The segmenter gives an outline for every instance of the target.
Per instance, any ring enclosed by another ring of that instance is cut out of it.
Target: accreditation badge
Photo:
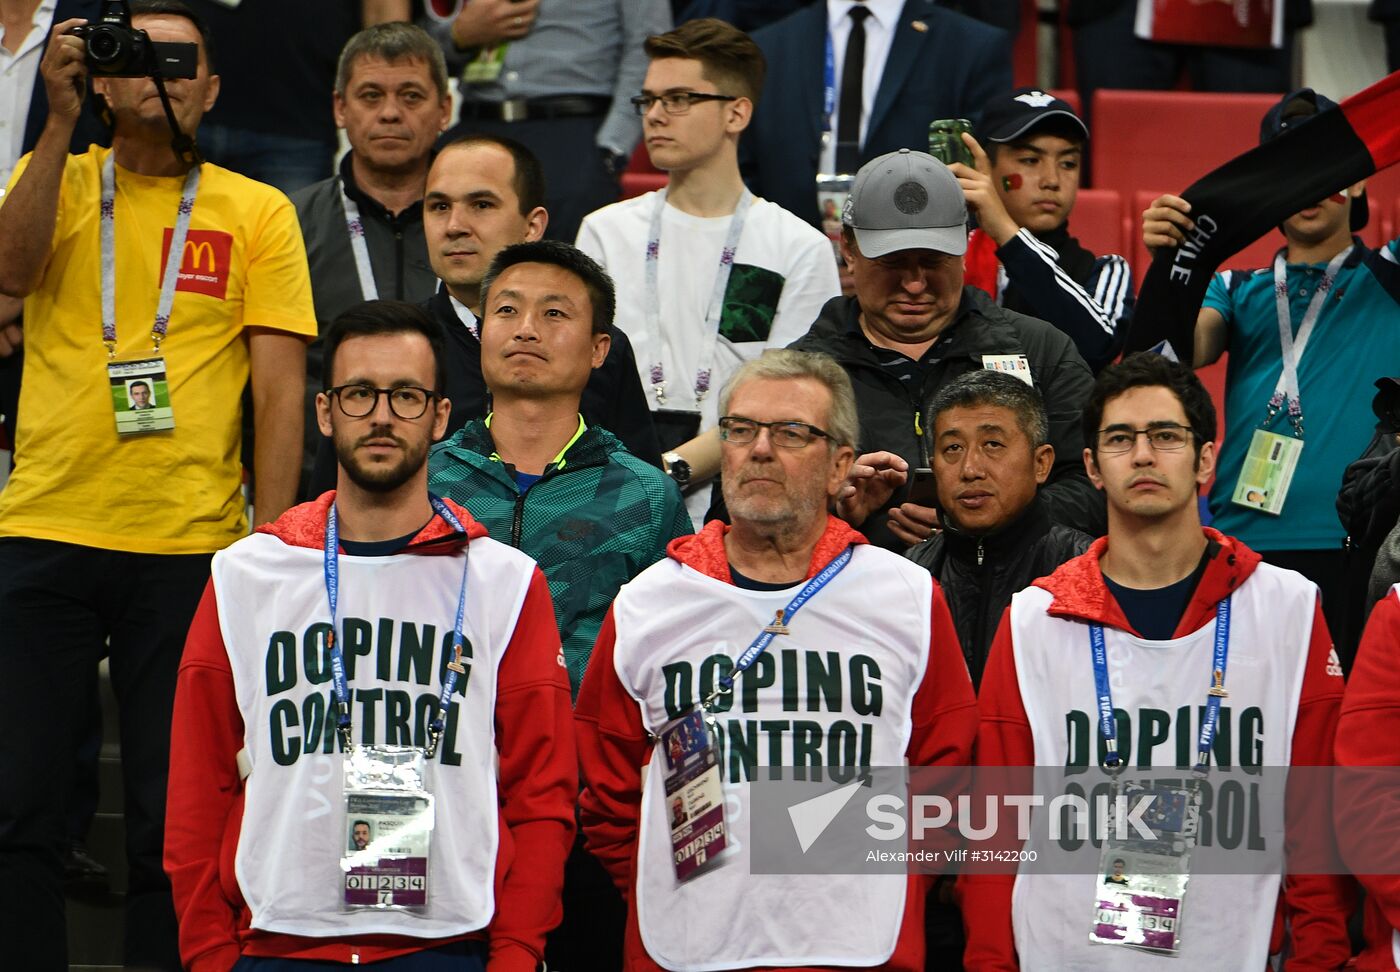
[[[118,434],[123,436],[174,429],[165,359],[161,356],[139,360],[110,362],[107,366],[112,401]]]
[[[1281,514],[1304,444],[1302,439],[1257,428],[1253,434],[1232,498],[1232,503],[1272,515]]]
[[[466,65],[461,76],[463,82],[468,85],[492,84],[498,80],[502,72],[507,44],[483,47],[475,58]]]
[[[817,194],[821,229],[831,242],[838,265],[842,263],[840,244],[843,222],[843,213],[854,182],[854,176],[841,174],[823,174],[817,176]]]
[[[1200,788],[1191,782],[1125,778],[1116,781],[1110,799],[1106,836],[1103,840],[1089,936],[1091,943],[1118,946],[1174,955],[1180,950],[1181,919],[1189,878],[1190,856],[1196,845],[1200,816]]]
[[[426,754],[419,748],[395,746],[371,747],[355,746],[346,752],[344,776],[344,852],[340,861],[344,877],[342,910],[387,909],[420,912],[426,908],[429,885],[429,853],[434,820],[434,797],[425,789]]]
[[[720,854],[729,846],[719,752],[704,718],[704,710],[698,709],[666,724],[659,734],[660,766],[664,767],[665,817],[670,833],[674,867],[678,882],[687,881],[721,863]]]

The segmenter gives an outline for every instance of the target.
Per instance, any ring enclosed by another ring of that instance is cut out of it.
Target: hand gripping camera
[[[132,29],[130,12],[127,0],[104,0],[98,22],[73,28],[71,32],[86,41],[86,63],[91,74],[112,77],[156,77],[168,79],[192,79],[196,77],[198,64],[198,45],[191,43],[163,42],[152,41],[144,30]]]

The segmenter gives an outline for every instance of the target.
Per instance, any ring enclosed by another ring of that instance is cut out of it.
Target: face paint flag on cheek
[[[1179,194],[1191,204],[1190,214],[1196,225],[1181,246],[1159,250],[1144,279],[1123,353],[1148,350],[1166,340],[1180,359],[1188,360],[1193,346],[1195,320],[1213,273],[1226,259],[1281,224],[1300,209],[1300,200],[1321,200],[1400,160],[1400,127],[1393,123],[1400,111],[1400,71],[1333,107],[1324,110],[1211,172]]]
[[[1018,172],[1002,177],[1002,187],[1004,191],[1014,191],[1018,190],[1022,187],[1023,181],[1022,177]]]

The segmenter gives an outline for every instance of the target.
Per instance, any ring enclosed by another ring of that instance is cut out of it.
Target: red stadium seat
[[[664,172],[635,172],[630,170],[623,173],[620,180],[621,190],[620,199],[627,199],[663,188],[667,185],[668,177]]]
[[[654,173],[659,172],[651,163],[644,141],[638,143],[631,156],[626,171],[634,173]]]
[[[1070,223],[1071,231],[1081,244],[1097,255],[1115,253],[1131,257],[1131,251],[1124,246],[1123,223],[1121,214],[1122,204],[1118,193],[1112,190],[1084,189],[1079,192]]]
[[[1020,4],[1018,33],[1013,40],[1013,84],[1017,87],[1029,86],[1037,84],[1038,70],[1038,20],[1039,14],[1037,0],[1021,0]]]
[[[1128,203],[1142,187],[1161,186],[1178,193],[1216,167],[1258,144],[1259,120],[1282,95],[1187,92],[1122,91],[1101,89],[1095,92],[1093,110],[1094,129],[1091,146],[1093,187],[1118,190]]]

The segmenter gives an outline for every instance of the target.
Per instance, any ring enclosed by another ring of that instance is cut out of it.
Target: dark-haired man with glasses
[[[923,900],[931,877],[919,874],[756,874],[748,857],[757,837],[749,779],[764,779],[765,768],[812,766],[966,765],[978,718],[972,688],[944,597],[926,570],[869,542],[828,510],[853,461],[858,421],[850,378],[827,355],[772,350],[740,368],[721,396],[722,487],[732,524],[710,521],[700,533],[669,545],[668,555],[621,590],[604,623],[575,709],[584,784],[580,817],[588,844],[630,899],[627,968],[746,968],[831,966],[909,970],[923,967]],[[726,785],[724,815],[718,820],[686,789],[687,820],[673,827],[661,793],[697,768],[690,756],[669,765],[660,737],[699,703],[715,718],[689,721],[685,755],[723,745],[717,771]],[[697,849],[713,856],[726,846],[732,858],[689,883]],[[811,688],[818,670],[843,685],[844,691]],[[754,906],[755,902],[786,902],[802,907]]]
[[[719,20],[700,18],[645,41],[649,64],[640,95],[633,98],[652,163],[670,176],[667,188],[610,205],[585,217],[576,244],[605,267],[618,283],[618,327],[631,341],[668,471],[685,491],[692,518],[698,526],[711,500],[707,481],[718,471],[719,451],[714,434],[717,392],[744,361],[753,359],[766,348],[786,346],[804,334],[826,301],[841,291],[830,243],[812,226],[772,202],[757,198],[745,188],[738,165],[738,145],[764,84],[764,56],[747,34]]]
[[[1127,766],[1186,771],[1221,766],[1326,765],[1330,761],[1343,684],[1315,585],[1298,573],[1268,565],[1241,541],[1200,525],[1197,492],[1215,471],[1216,413],[1208,394],[1191,369],[1157,354],[1136,354],[1100,372],[1084,412],[1085,466],[1091,482],[1108,496],[1108,533],[1084,553],[1014,596],[997,633],[980,687],[978,763],[987,766]],[[1282,875],[1261,857],[1231,873],[1192,874],[1180,905],[1188,930],[1166,947],[1188,967],[1246,969],[1268,965],[1278,907],[1291,930],[1289,967],[1338,968],[1347,962],[1348,877],[1336,875]],[[1103,963],[1102,872],[1091,864],[1077,873],[964,876],[959,885],[968,936],[965,966],[970,970],[1014,968],[1018,952],[1047,968],[1087,968]],[[1289,810],[1328,819],[1324,791],[1289,805]]]
[[[558,920],[564,863],[573,840],[577,774],[567,684],[547,582],[533,561],[495,539],[461,506],[428,493],[428,445],[446,429],[451,404],[443,397],[442,334],[424,310],[406,303],[372,300],[343,312],[326,333],[325,385],[316,402],[321,430],[333,439],[340,464],[337,489],[299,506],[218,555],[186,643],[176,694],[165,855],[179,918],[182,967],[220,969],[334,968],[364,963],[387,969],[538,968],[547,932]]]
[[[678,488],[660,470],[631,454],[611,432],[584,421],[579,403],[591,376],[608,355],[615,298],[611,279],[595,262],[572,246],[555,241],[535,241],[507,246],[496,255],[481,280],[481,370],[492,395],[492,411],[482,419],[472,419],[432,453],[429,483],[437,493],[466,505],[495,538],[520,549],[537,561],[549,581],[571,687],[578,692],[603,616],[620,587],[663,556],[669,541],[692,531]],[[570,860],[566,876],[564,923],[549,937],[549,965],[562,968],[620,968],[623,907],[603,873],[580,845]]]

